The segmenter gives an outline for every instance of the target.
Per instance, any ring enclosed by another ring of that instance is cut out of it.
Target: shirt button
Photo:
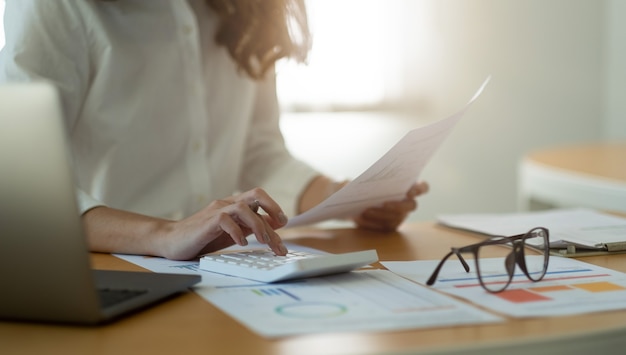
[[[194,143],[193,141],[192,148],[193,152],[195,153],[199,152],[201,146],[200,142],[196,141]]]
[[[182,32],[186,35],[187,35],[191,34],[193,29],[192,28],[192,27],[188,25],[184,25],[182,28]]]

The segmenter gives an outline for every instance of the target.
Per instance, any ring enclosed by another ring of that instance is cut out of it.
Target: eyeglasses
[[[434,284],[445,261],[454,254],[458,257],[466,272],[470,272],[470,267],[461,255],[463,253],[472,253],[474,258],[477,276],[481,286],[490,293],[497,293],[506,289],[511,282],[517,265],[530,280],[536,282],[541,280],[546,273],[549,261],[549,230],[543,227],[536,227],[526,233],[509,237],[494,237],[482,242],[459,248],[453,248],[440,262],[426,284],[430,286]],[[508,245],[512,247],[511,252],[505,257],[503,262],[495,262],[493,258],[483,257],[491,255],[489,249],[503,246]],[[527,254],[536,255],[538,250],[542,253],[542,257],[527,257]]]

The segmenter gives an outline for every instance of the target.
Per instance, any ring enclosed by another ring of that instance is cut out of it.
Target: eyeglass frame
[[[525,233],[512,236],[504,236],[492,237],[486,240],[459,248],[451,247],[451,251],[441,260],[426,283],[430,287],[434,284],[446,260],[453,255],[457,256],[464,268],[466,272],[470,272],[470,268],[468,264],[461,255],[463,253],[472,253],[474,257],[477,277],[481,286],[487,291],[491,293],[498,293],[504,291],[510,284],[514,275],[515,265],[518,265],[528,279],[534,282],[541,281],[545,275],[548,267],[550,254],[549,245],[549,230],[544,227],[534,227]],[[478,250],[482,247],[493,245],[503,245],[509,243],[511,244],[512,250],[506,257],[506,261],[512,254],[514,257],[511,270],[507,270],[509,278],[505,285],[500,290],[491,290],[485,284],[480,273]],[[536,230],[540,230],[546,232],[545,243],[542,249],[544,260],[542,272],[540,277],[536,279],[530,276],[525,262],[524,247],[524,240]]]

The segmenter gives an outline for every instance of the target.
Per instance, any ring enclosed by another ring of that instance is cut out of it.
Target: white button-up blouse
[[[60,0],[49,1],[8,0],[5,9],[6,44],[0,55],[0,81],[33,81],[42,79],[52,81],[60,90],[74,162],[81,212],[100,205],[166,218],[180,219],[193,213],[211,201],[259,186],[265,189],[283,208],[285,213],[294,215],[299,194],[317,173],[311,167],[293,158],[287,151],[278,125],[279,115],[273,74],[261,82],[255,82],[239,71],[225,48],[216,46],[213,39],[218,17],[199,0],[130,0],[108,1]]]

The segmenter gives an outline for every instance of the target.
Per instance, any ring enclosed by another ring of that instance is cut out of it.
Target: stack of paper
[[[447,226],[481,233],[489,235],[508,236],[522,234],[535,227],[544,227],[549,229],[550,235],[550,248],[565,248],[573,246],[580,249],[610,251],[626,251],[626,219],[589,209],[578,208],[580,209],[558,209],[520,213],[488,214],[466,214],[442,215],[438,217],[438,222]]]

